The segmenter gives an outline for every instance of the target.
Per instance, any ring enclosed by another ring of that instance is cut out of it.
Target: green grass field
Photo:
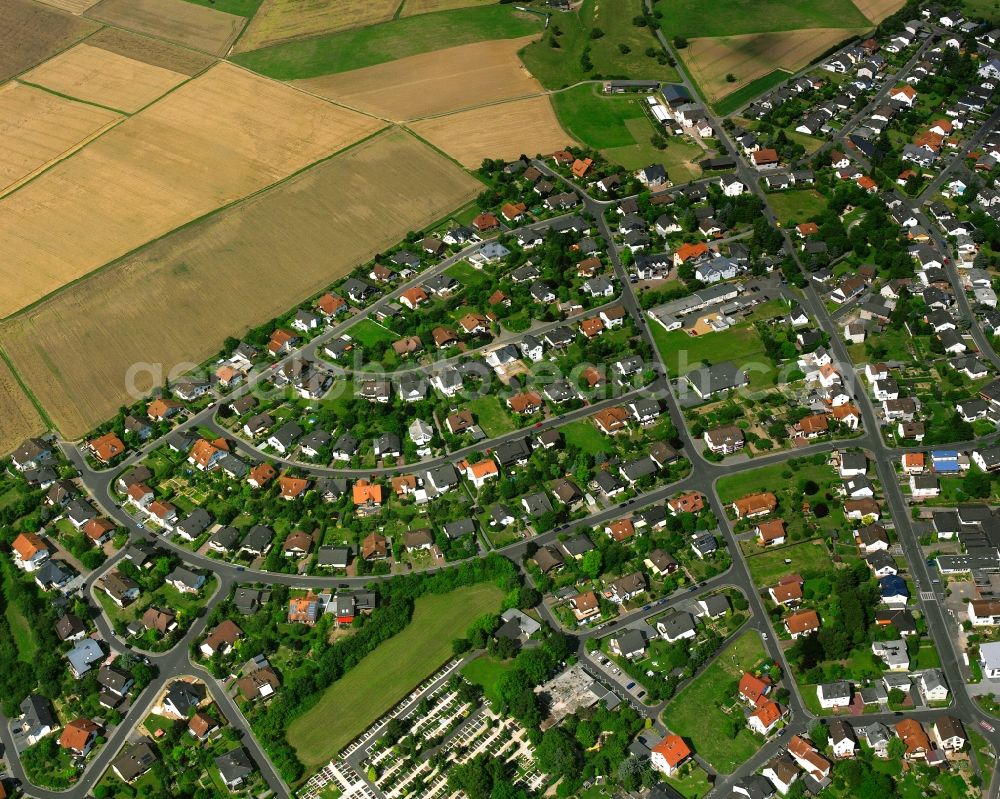
[[[10,628],[18,653],[18,660],[27,663],[32,663],[34,654],[38,647],[28,622],[21,612],[13,604],[7,604],[5,611],[5,617]]]
[[[667,331],[657,323],[650,323],[649,328],[661,356],[672,375],[680,376],[698,367],[701,362],[716,363],[725,360],[731,360],[741,365],[758,364],[762,367],[749,370],[750,390],[764,389],[773,385],[776,369],[766,356],[761,340],[752,324],[739,324],[725,331],[694,337],[681,330]]]
[[[787,467],[786,463],[778,463],[722,478],[717,482],[716,487],[720,500],[724,503],[729,503],[740,497],[756,492],[768,490],[776,491],[782,486],[790,483],[794,485],[800,478],[811,479],[821,484],[824,480],[828,481],[836,474],[831,468],[823,465],[803,464],[794,474],[790,482],[782,475]]]
[[[657,56],[663,52],[651,29],[634,25],[633,18],[641,14],[642,0],[617,0],[613,3],[586,0],[578,11],[553,15],[549,28],[544,37],[521,50],[521,57],[530,72],[548,89],[561,88],[595,76],[634,79],[657,79],[675,83],[679,78],[675,68],[658,63]],[[580,59],[588,45],[593,69],[583,70]],[[591,32],[596,29],[604,33],[598,38],[592,38]],[[553,47],[553,40],[560,46]]]
[[[399,336],[373,320],[365,319],[350,328],[349,333],[352,339],[357,342],[363,347],[373,352],[377,352],[394,342]]]
[[[567,132],[582,143],[594,149],[614,148],[635,144],[637,140],[625,126],[627,120],[637,119],[644,122],[649,129],[647,139],[655,130],[649,122],[644,106],[646,105],[646,94],[605,94],[597,84],[583,84],[551,95],[553,106],[560,123]]]
[[[301,79],[352,70],[440,49],[487,40],[515,38],[541,32],[543,17],[516,11],[512,6],[500,4],[424,14],[393,20],[382,24],[279,44],[234,56],[232,60],[257,72],[281,80]]]
[[[735,739],[729,739],[718,732],[723,727],[724,713],[721,707],[733,704],[736,696],[728,691],[746,669],[750,669],[766,656],[761,640],[756,632],[747,632],[738,639],[668,705],[662,717],[667,727],[690,743],[695,753],[709,761],[720,772],[729,773],[759,750],[760,742],[747,729],[742,728]]]
[[[695,143],[686,137],[676,136],[667,138],[668,146],[662,150],[654,147],[650,140],[655,131],[650,121],[643,119],[630,119],[625,121],[625,127],[635,140],[634,144],[603,149],[601,153],[609,160],[631,170],[636,170],[653,163],[662,164],[673,182],[685,182],[701,177],[702,171],[697,163],[705,157],[705,152]]]
[[[754,80],[724,97],[713,106],[717,113],[722,116],[728,115],[783,81],[789,77],[789,73],[782,70],[775,70],[770,73]]]
[[[778,579],[788,574],[814,570],[821,570],[831,565],[830,554],[823,542],[804,542],[767,551],[745,557],[755,585],[766,586],[777,584]],[[786,564],[784,559],[789,559],[792,563]]]
[[[567,445],[572,445],[589,454],[606,453],[612,451],[606,437],[595,428],[591,423],[583,421],[577,421],[566,424],[560,430],[564,436]]]
[[[504,662],[485,654],[463,666],[462,675],[469,681],[482,687],[485,696],[493,702],[497,702],[496,689],[497,683],[501,676],[511,670],[513,666],[513,661]]]
[[[826,209],[826,200],[819,192],[813,189],[794,189],[786,191],[775,192],[768,195],[768,201],[781,224],[786,227],[793,221],[797,223],[805,222]]]
[[[495,437],[515,430],[515,424],[499,401],[495,396],[483,396],[470,401],[465,407],[473,413],[475,421],[489,437]]]
[[[293,722],[287,730],[287,739],[306,766],[317,766],[330,760],[336,753],[437,669],[451,656],[453,639],[462,635],[471,621],[481,614],[497,610],[502,596],[500,589],[492,584],[478,584],[445,594],[425,596],[417,599],[412,621],[404,630],[381,645],[326,690],[316,705]]]
[[[871,24],[850,0],[760,0],[756,3],[749,0],[718,0],[708,4],[700,0],[673,0],[668,4],[660,4],[659,9],[663,11],[662,28],[667,37],[682,36],[687,38],[725,36],[807,28],[870,28]]]

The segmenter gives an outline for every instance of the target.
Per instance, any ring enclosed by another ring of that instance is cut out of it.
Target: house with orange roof
[[[583,335],[588,339],[592,339],[602,334],[604,330],[604,325],[602,321],[599,317],[594,317],[583,320],[580,325],[580,329]]]
[[[818,614],[813,610],[807,610],[789,615],[784,622],[787,631],[794,640],[801,636],[812,634],[820,629],[820,620]]]
[[[360,509],[379,509],[383,501],[382,494],[382,487],[378,484],[374,484],[364,479],[360,479],[354,483],[352,490],[352,494],[354,505]]]
[[[516,203],[505,203],[501,209],[501,214],[508,222],[515,222],[522,219],[527,209],[526,204],[521,201]]]
[[[182,403],[174,400],[158,398],[147,404],[147,416],[152,421],[163,421],[177,414],[184,407]]]
[[[819,753],[812,743],[798,735],[793,735],[788,744],[788,752],[800,767],[816,780],[821,782],[828,777],[832,766],[829,760]]]
[[[591,590],[582,593],[570,599],[569,604],[578,623],[600,614],[599,600],[595,592]]]
[[[111,538],[116,528],[107,518],[98,517],[88,521],[83,528],[83,532],[86,538],[95,546],[101,546]]]
[[[772,148],[761,148],[751,153],[751,160],[754,166],[759,170],[765,170],[776,169],[780,162],[780,157],[776,150]]]
[[[494,230],[499,227],[499,222],[496,216],[490,212],[479,213],[473,220],[472,224],[475,230],[480,233]]]
[[[172,503],[164,501],[153,501],[148,507],[148,511],[151,518],[161,526],[168,530],[171,530],[178,517],[176,508]]]
[[[482,314],[476,313],[470,313],[465,315],[459,320],[459,324],[467,335],[480,335],[488,332],[490,327],[490,319]]]
[[[541,397],[537,392],[529,390],[507,398],[507,406],[514,412],[520,414],[532,414],[541,410],[543,406],[543,402]]]
[[[799,236],[805,238],[805,237],[818,234],[819,228],[815,222],[804,222],[806,223],[801,223],[796,226],[796,230]]]
[[[347,302],[342,298],[329,293],[325,293],[316,302],[316,306],[320,313],[328,318],[334,317],[347,309]]]
[[[634,525],[631,519],[619,519],[605,525],[604,532],[615,541],[619,543],[633,536],[635,532]]]
[[[394,493],[400,497],[405,497],[415,492],[418,487],[416,475],[409,474],[407,475],[400,475],[392,477],[391,482],[391,486]]]
[[[769,678],[765,677],[762,678],[748,672],[744,672],[738,685],[738,693],[742,700],[753,706],[758,706],[767,701],[767,697],[770,693],[773,687]]]
[[[124,444],[114,432],[109,432],[102,436],[88,442],[88,448],[97,460],[105,464],[110,463],[125,453],[126,449]]]
[[[86,756],[89,752],[97,738],[101,729],[99,725],[90,719],[77,719],[67,724],[64,728],[58,742],[60,747],[68,751],[72,756],[81,758]]]
[[[576,158],[570,151],[563,149],[553,153],[552,157],[556,165],[565,166],[575,162]]]
[[[706,255],[709,251],[708,245],[704,242],[700,242],[693,244],[683,244],[675,250],[673,257],[674,265],[679,267],[690,260],[699,258]]]
[[[576,159],[571,168],[572,173],[576,178],[584,178],[593,165],[593,159],[589,158],[585,158],[583,159]]]
[[[756,710],[748,716],[747,721],[748,727],[753,731],[761,735],[766,736],[772,732],[782,717],[783,711],[780,705],[773,701],[767,700],[758,706]]]
[[[683,512],[697,513],[704,509],[704,498],[699,492],[691,491],[674,498],[668,500],[667,505],[671,513],[675,515]]]
[[[769,514],[777,509],[778,502],[776,496],[770,492],[761,492],[745,496],[732,503],[732,507],[736,514],[737,518],[752,518]]]
[[[248,482],[253,488],[262,489],[277,476],[277,471],[271,464],[264,462],[253,468],[249,473]]]
[[[772,546],[784,544],[786,536],[785,523],[783,519],[775,519],[762,522],[754,528],[758,543],[764,546]]]
[[[804,582],[801,577],[797,575],[788,575],[780,579],[778,584],[768,588],[768,593],[773,602],[779,605],[793,605],[801,602],[803,595],[802,587]]]
[[[650,749],[650,761],[652,766],[667,777],[672,776],[677,772],[678,768],[690,758],[692,754],[691,750],[680,736],[671,733]]]
[[[279,488],[280,496],[287,501],[293,500],[303,496],[309,485],[309,481],[306,479],[284,475],[279,478]]]
[[[832,407],[830,413],[834,420],[852,430],[857,430],[861,422],[859,409],[853,403],[846,403]]]
[[[953,124],[947,119],[941,118],[932,123],[929,129],[930,132],[943,136],[950,136],[954,128]]]
[[[215,375],[220,385],[226,388],[239,384],[243,378],[243,373],[230,364],[223,364],[216,370]]]
[[[15,565],[26,572],[32,572],[38,569],[43,562],[48,559],[50,553],[44,540],[35,533],[20,533],[14,540],[11,546]]]
[[[904,743],[906,747],[904,756],[907,760],[926,759],[928,753],[931,749],[931,741],[919,721],[912,719],[904,719],[895,725],[895,733]]]
[[[187,461],[202,471],[210,471],[216,467],[221,459],[226,455],[226,451],[205,439],[202,438],[195,442],[190,452]]]
[[[863,190],[870,194],[875,193],[878,188],[877,184],[870,176],[862,175],[856,181],[858,186]]]
[[[466,461],[464,471],[466,476],[473,484],[477,489],[482,488],[488,480],[499,477],[499,469],[495,461],[491,459],[483,459],[485,460],[470,464]]]
[[[624,408],[620,406],[614,406],[600,411],[591,417],[598,429],[607,434],[614,434],[619,432],[626,428],[629,417],[629,412]]]
[[[287,621],[290,623],[299,623],[311,626],[315,625],[320,613],[320,601],[318,597],[310,593],[303,596],[290,599],[288,608]]]
[[[428,296],[425,290],[418,286],[408,289],[400,294],[400,302],[407,307],[414,310],[428,301]]]
[[[299,339],[295,334],[283,329],[276,329],[271,335],[267,347],[268,352],[272,357],[276,357],[291,351],[294,346],[298,343]]]
[[[793,427],[793,437],[801,439],[814,439],[829,432],[829,415],[825,413],[819,413],[804,417],[797,422]]]
[[[913,87],[907,84],[903,86],[894,88],[889,95],[889,99],[905,104],[908,107],[912,107],[917,97],[917,92]]]
[[[903,472],[908,475],[921,474],[925,471],[925,457],[924,453],[916,452],[910,452],[902,454],[901,463]]]

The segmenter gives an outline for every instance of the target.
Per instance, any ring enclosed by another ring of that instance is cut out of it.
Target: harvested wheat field
[[[108,50],[81,43],[44,63],[25,75],[22,79],[65,95],[130,113],[136,112],[189,78],[187,75],[135,60]]]
[[[711,101],[715,101],[776,69],[795,72],[837,44],[865,32],[858,29],[828,28],[800,30],[724,37],[691,38],[683,57],[697,83]],[[736,77],[736,82],[726,82],[726,75],[730,73]]]
[[[0,358],[0,454],[9,453],[27,437],[37,435],[44,431],[45,427],[35,407],[17,382],[6,362]]]
[[[521,64],[517,52],[536,37],[479,42],[413,56],[370,67],[294,82],[304,89],[368,113],[397,121],[435,115],[492,102],[542,93],[542,87]]]
[[[575,142],[560,126],[547,96],[531,98],[502,103],[418,121],[409,125],[416,133],[469,168],[478,168],[485,157],[512,159],[523,153],[529,155],[548,154]]]
[[[45,4],[77,15],[81,14],[97,3],[100,0],[38,0]]]
[[[404,17],[427,13],[453,9],[495,4],[496,0],[405,0],[400,16]]]
[[[127,401],[125,378],[133,363],[162,363],[167,372],[183,361],[198,362],[216,352],[226,336],[237,335],[296,304],[407,234],[427,226],[478,195],[483,185],[411,135],[396,129],[374,137],[272,189],[155,242],[138,253],[52,297],[0,326],[0,340],[64,435],[81,436]],[[152,385],[147,371],[138,385],[145,390]],[[408,191],[400,191],[400,175],[404,173]]]
[[[235,47],[235,52],[243,52],[294,39],[371,25],[392,19],[401,0],[264,0]]]
[[[0,251],[7,256],[0,266],[0,316],[6,315],[179,226],[262,188],[377,131],[382,123],[222,62],[131,118],[0,201]]]
[[[905,0],[853,0],[854,4],[868,19],[877,24],[889,16],[902,8],[905,4]]]
[[[114,28],[104,28],[86,39],[87,46],[104,49],[121,56],[192,77],[215,63],[215,59],[206,54],[128,31]]]
[[[0,0],[0,81],[27,70],[97,30],[98,24],[56,9],[34,3],[29,0]]]
[[[241,31],[245,22],[245,18],[182,0],[102,0],[86,12],[85,16],[114,26],[160,38],[218,56],[226,54]]]
[[[108,110],[57,96],[45,91],[15,82],[0,85],[0,194],[6,193],[14,186],[60,158],[64,157],[110,126],[122,119],[120,115]]]

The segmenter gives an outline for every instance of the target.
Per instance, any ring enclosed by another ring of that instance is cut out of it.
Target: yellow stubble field
[[[5,316],[186,223],[259,190],[355,142],[382,127],[384,123],[227,64],[219,64],[94,141],[0,201],[0,251],[6,254],[0,265],[0,316]]]
[[[0,86],[0,196],[60,158],[64,157],[122,119],[121,115],[108,110],[54,95],[42,90],[16,82],[9,82]]]
[[[505,102],[413,122],[409,126],[419,135],[469,168],[477,168],[485,157],[512,159],[521,155],[549,154],[575,142],[560,126],[547,95],[527,99]]]
[[[276,187],[170,235],[0,325],[0,341],[33,392],[65,435],[80,437],[130,399],[125,380],[134,363],[162,364],[162,376],[182,362],[199,362],[218,350],[225,336],[238,335],[318,291],[414,230],[421,229],[468,202],[482,190],[482,183],[406,132],[393,128],[295,176]],[[136,386],[147,390],[152,383],[148,370],[138,370]]]
[[[383,118],[400,121],[436,115],[497,101],[542,93],[542,87],[523,66],[517,53],[536,36],[473,43],[408,57],[366,68],[312,78],[294,82],[304,89]]]
[[[376,24],[392,19],[401,0],[264,0],[234,48],[234,52],[243,52],[294,39]]]
[[[218,56],[226,55],[243,28],[246,18],[182,0],[102,0],[86,11],[84,16],[121,28],[152,36]]]
[[[868,19],[877,24],[900,9],[905,5],[905,0],[854,0],[854,4]]]
[[[45,426],[33,404],[21,388],[5,361],[0,358],[0,453],[9,453],[26,438],[43,432]]]
[[[131,113],[138,111],[187,79],[187,75],[124,56],[106,49],[81,43],[49,60],[23,76],[24,80],[68,96]]]
[[[400,16],[404,17],[452,9],[494,4],[497,0],[405,0]]]

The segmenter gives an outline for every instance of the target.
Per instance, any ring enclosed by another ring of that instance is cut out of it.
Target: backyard
[[[463,635],[469,623],[479,615],[498,610],[502,593],[495,585],[485,583],[459,589],[446,594],[426,595],[417,599],[412,620],[404,630],[381,645],[327,689],[317,703],[288,727],[287,737],[300,759],[309,767],[325,763],[444,663],[452,654],[452,640]],[[379,690],[373,694],[370,687],[377,679]],[[357,696],[367,696],[369,701],[357,702]],[[330,719],[336,719],[336,725],[330,725]]]
[[[826,200],[819,192],[813,189],[794,189],[768,194],[768,201],[782,226],[788,227],[791,222],[802,223],[823,212],[826,208]]]
[[[729,773],[759,750],[760,741],[742,725],[734,740],[719,733],[726,728],[726,709],[736,704],[734,688],[743,672],[754,668],[766,655],[757,632],[747,632],[722,652],[716,660],[688,685],[664,711],[663,720],[668,729],[689,741],[694,752],[707,760],[722,773]],[[737,707],[731,711],[742,715],[742,708]]]

